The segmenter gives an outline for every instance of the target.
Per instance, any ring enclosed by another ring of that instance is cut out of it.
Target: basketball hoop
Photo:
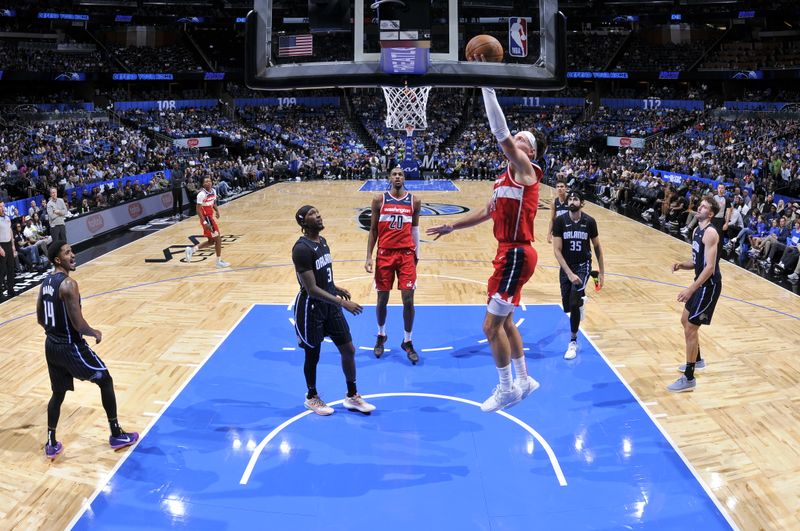
[[[387,113],[385,123],[387,128],[398,130],[405,130],[409,137],[415,129],[427,129],[426,107],[431,86],[415,87],[394,87],[382,86],[387,106]]]

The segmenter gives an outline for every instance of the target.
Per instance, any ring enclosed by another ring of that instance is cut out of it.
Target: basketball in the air
[[[468,61],[473,58],[479,59],[482,54],[487,62],[500,62],[503,60],[504,52],[502,45],[496,38],[490,35],[482,34],[474,37],[467,43],[465,50],[465,55]]]

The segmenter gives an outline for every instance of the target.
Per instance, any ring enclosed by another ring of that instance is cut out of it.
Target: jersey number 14
[[[55,327],[56,324],[54,308],[54,305],[52,301],[44,301],[43,305],[44,307],[44,320],[45,326],[50,326]]]

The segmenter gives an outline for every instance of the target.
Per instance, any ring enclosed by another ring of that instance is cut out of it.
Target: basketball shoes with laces
[[[419,360],[419,356],[415,350],[411,341],[405,341],[401,343],[401,349],[405,351],[409,360],[410,360],[414,366]]]
[[[510,390],[503,390],[500,384],[496,386],[489,398],[484,401],[481,406],[482,411],[487,412],[493,412],[510,407],[521,401],[523,392],[517,384],[513,383]]]
[[[388,339],[388,335],[382,335],[378,334],[374,348],[374,354],[376,358],[381,358],[384,352],[385,348],[384,346]]]
[[[334,413],[334,409],[326,404],[319,396],[315,396],[311,399],[307,398],[304,401],[304,407],[312,411],[317,414],[322,416],[326,416],[330,415]]]
[[[349,410],[354,411],[358,411],[362,413],[369,413],[375,410],[377,407],[365,401],[359,394],[356,394],[351,397],[346,396],[343,402],[344,407]]]

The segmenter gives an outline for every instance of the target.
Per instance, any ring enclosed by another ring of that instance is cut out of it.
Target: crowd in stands
[[[615,66],[616,70],[630,71],[657,70],[670,70],[674,71],[687,70],[701,57],[707,46],[711,44],[710,39],[695,39],[690,42],[678,43],[650,43],[645,36],[636,32],[629,42]]]
[[[133,46],[119,46],[108,44],[106,45],[112,56],[131,72],[157,73],[162,72],[200,72],[205,69],[196,61],[187,47],[180,43],[158,47],[143,46],[139,47]]]
[[[765,69],[796,68],[800,66],[800,40],[794,40],[790,38],[777,38],[773,39],[752,39],[724,42],[705,59],[700,67],[701,69],[716,70],[756,70]]]
[[[94,72],[103,70],[107,66],[107,62],[100,51],[92,45],[81,45],[74,43],[63,50],[56,49],[56,43],[38,43],[22,41],[18,42],[5,42],[0,39],[0,70],[12,70],[38,72]]]
[[[225,106],[210,108],[194,108],[146,111],[142,110],[130,110],[119,114],[141,128],[152,132],[159,133],[175,139],[202,136],[216,135],[224,139],[228,142],[240,142],[248,136],[247,128],[238,123],[233,119]]]
[[[570,32],[568,36],[569,45],[567,51],[567,71],[604,71],[614,55],[628,36],[628,32]]]

